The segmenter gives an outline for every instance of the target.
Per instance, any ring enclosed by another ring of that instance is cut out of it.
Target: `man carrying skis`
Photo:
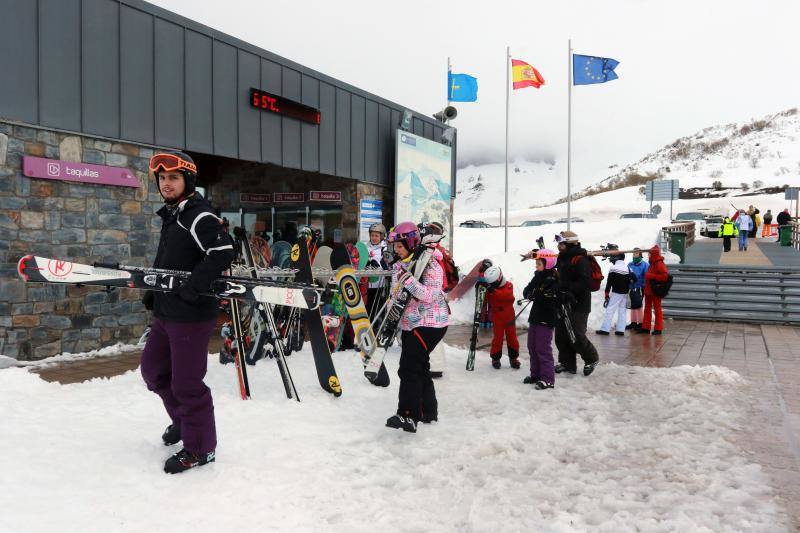
[[[568,304],[568,318],[571,323],[575,339],[573,343],[564,320],[559,321],[555,334],[555,341],[558,351],[558,363],[555,368],[556,373],[567,372],[573,374],[577,373],[576,354],[580,354],[584,362],[583,374],[588,377],[594,370],[599,361],[599,356],[596,349],[586,336],[588,318],[591,311],[591,268],[586,250],[581,247],[577,234],[571,231],[563,231],[555,237],[558,244],[559,254],[556,267],[559,275],[561,294]]]
[[[161,437],[166,446],[183,441],[183,448],[166,461],[163,471],[174,474],[215,461],[216,436],[213,402],[210,390],[203,381],[207,368],[209,339],[216,325],[218,305],[214,298],[201,295],[223,271],[229,268],[234,256],[232,240],[206,200],[195,190],[197,170],[192,158],[182,153],[158,153],[150,159],[150,166],[165,204],[157,213],[162,219],[161,235],[153,268],[192,271],[191,277],[174,292],[147,292],[143,304],[155,314],[151,330],[141,358],[141,372],[148,389],[159,395],[172,422]]]

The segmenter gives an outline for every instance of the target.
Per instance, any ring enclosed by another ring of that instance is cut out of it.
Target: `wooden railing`
[[[791,227],[791,246],[796,249],[800,251],[800,220],[796,219],[788,223]]]
[[[678,232],[686,233],[686,246],[687,248],[693,244],[695,240],[695,222],[690,221],[686,222],[677,222],[661,228],[661,240],[669,248],[670,238],[668,234]]]

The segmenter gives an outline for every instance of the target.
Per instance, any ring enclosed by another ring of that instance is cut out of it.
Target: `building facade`
[[[161,223],[155,212],[163,203],[147,169],[148,158],[158,149],[180,149],[190,154],[198,164],[198,182],[220,215],[255,232],[271,233],[290,223],[319,226],[326,242],[354,242],[358,235],[360,201],[382,200],[385,225],[393,222],[395,134],[406,108],[140,0],[0,0],[0,69],[6,80],[0,90],[0,354],[21,359],[36,359],[59,353],[84,351],[117,342],[135,342],[150,319],[133,291],[106,292],[84,287],[25,284],[16,277],[16,260],[28,253],[86,263],[106,261],[145,265],[153,261]],[[441,143],[444,125],[413,111],[408,130]],[[91,182],[92,168],[101,174],[122,170],[131,180],[125,186]],[[52,176],[31,170],[43,162],[68,169]]]

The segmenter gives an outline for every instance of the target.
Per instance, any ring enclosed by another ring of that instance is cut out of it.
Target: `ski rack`
[[[271,277],[280,278],[294,278],[299,270],[295,269],[250,267],[238,265],[233,269],[236,276],[248,277],[255,269],[259,279],[263,279]],[[368,268],[367,269],[355,270],[354,277],[392,277],[393,270],[374,269]],[[331,269],[312,269],[312,273],[315,278],[320,277],[334,278],[336,272]]]

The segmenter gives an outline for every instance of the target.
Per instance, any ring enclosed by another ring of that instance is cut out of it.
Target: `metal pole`
[[[507,47],[507,52],[505,60],[506,78],[505,92],[506,94],[506,106],[505,139],[505,223],[505,252],[508,252],[509,245],[508,236],[509,203],[508,196],[508,158],[509,136],[509,79],[510,71],[509,67],[510,53],[510,47]]]
[[[567,165],[567,229],[569,232],[571,225],[571,127],[572,105],[572,77],[573,75],[571,39],[568,39],[568,125],[568,142]]]
[[[450,102],[451,87],[450,86],[450,75],[451,67],[450,58],[448,55],[447,62],[447,99],[446,106],[449,106]],[[445,123],[446,125],[446,121],[445,119]]]

